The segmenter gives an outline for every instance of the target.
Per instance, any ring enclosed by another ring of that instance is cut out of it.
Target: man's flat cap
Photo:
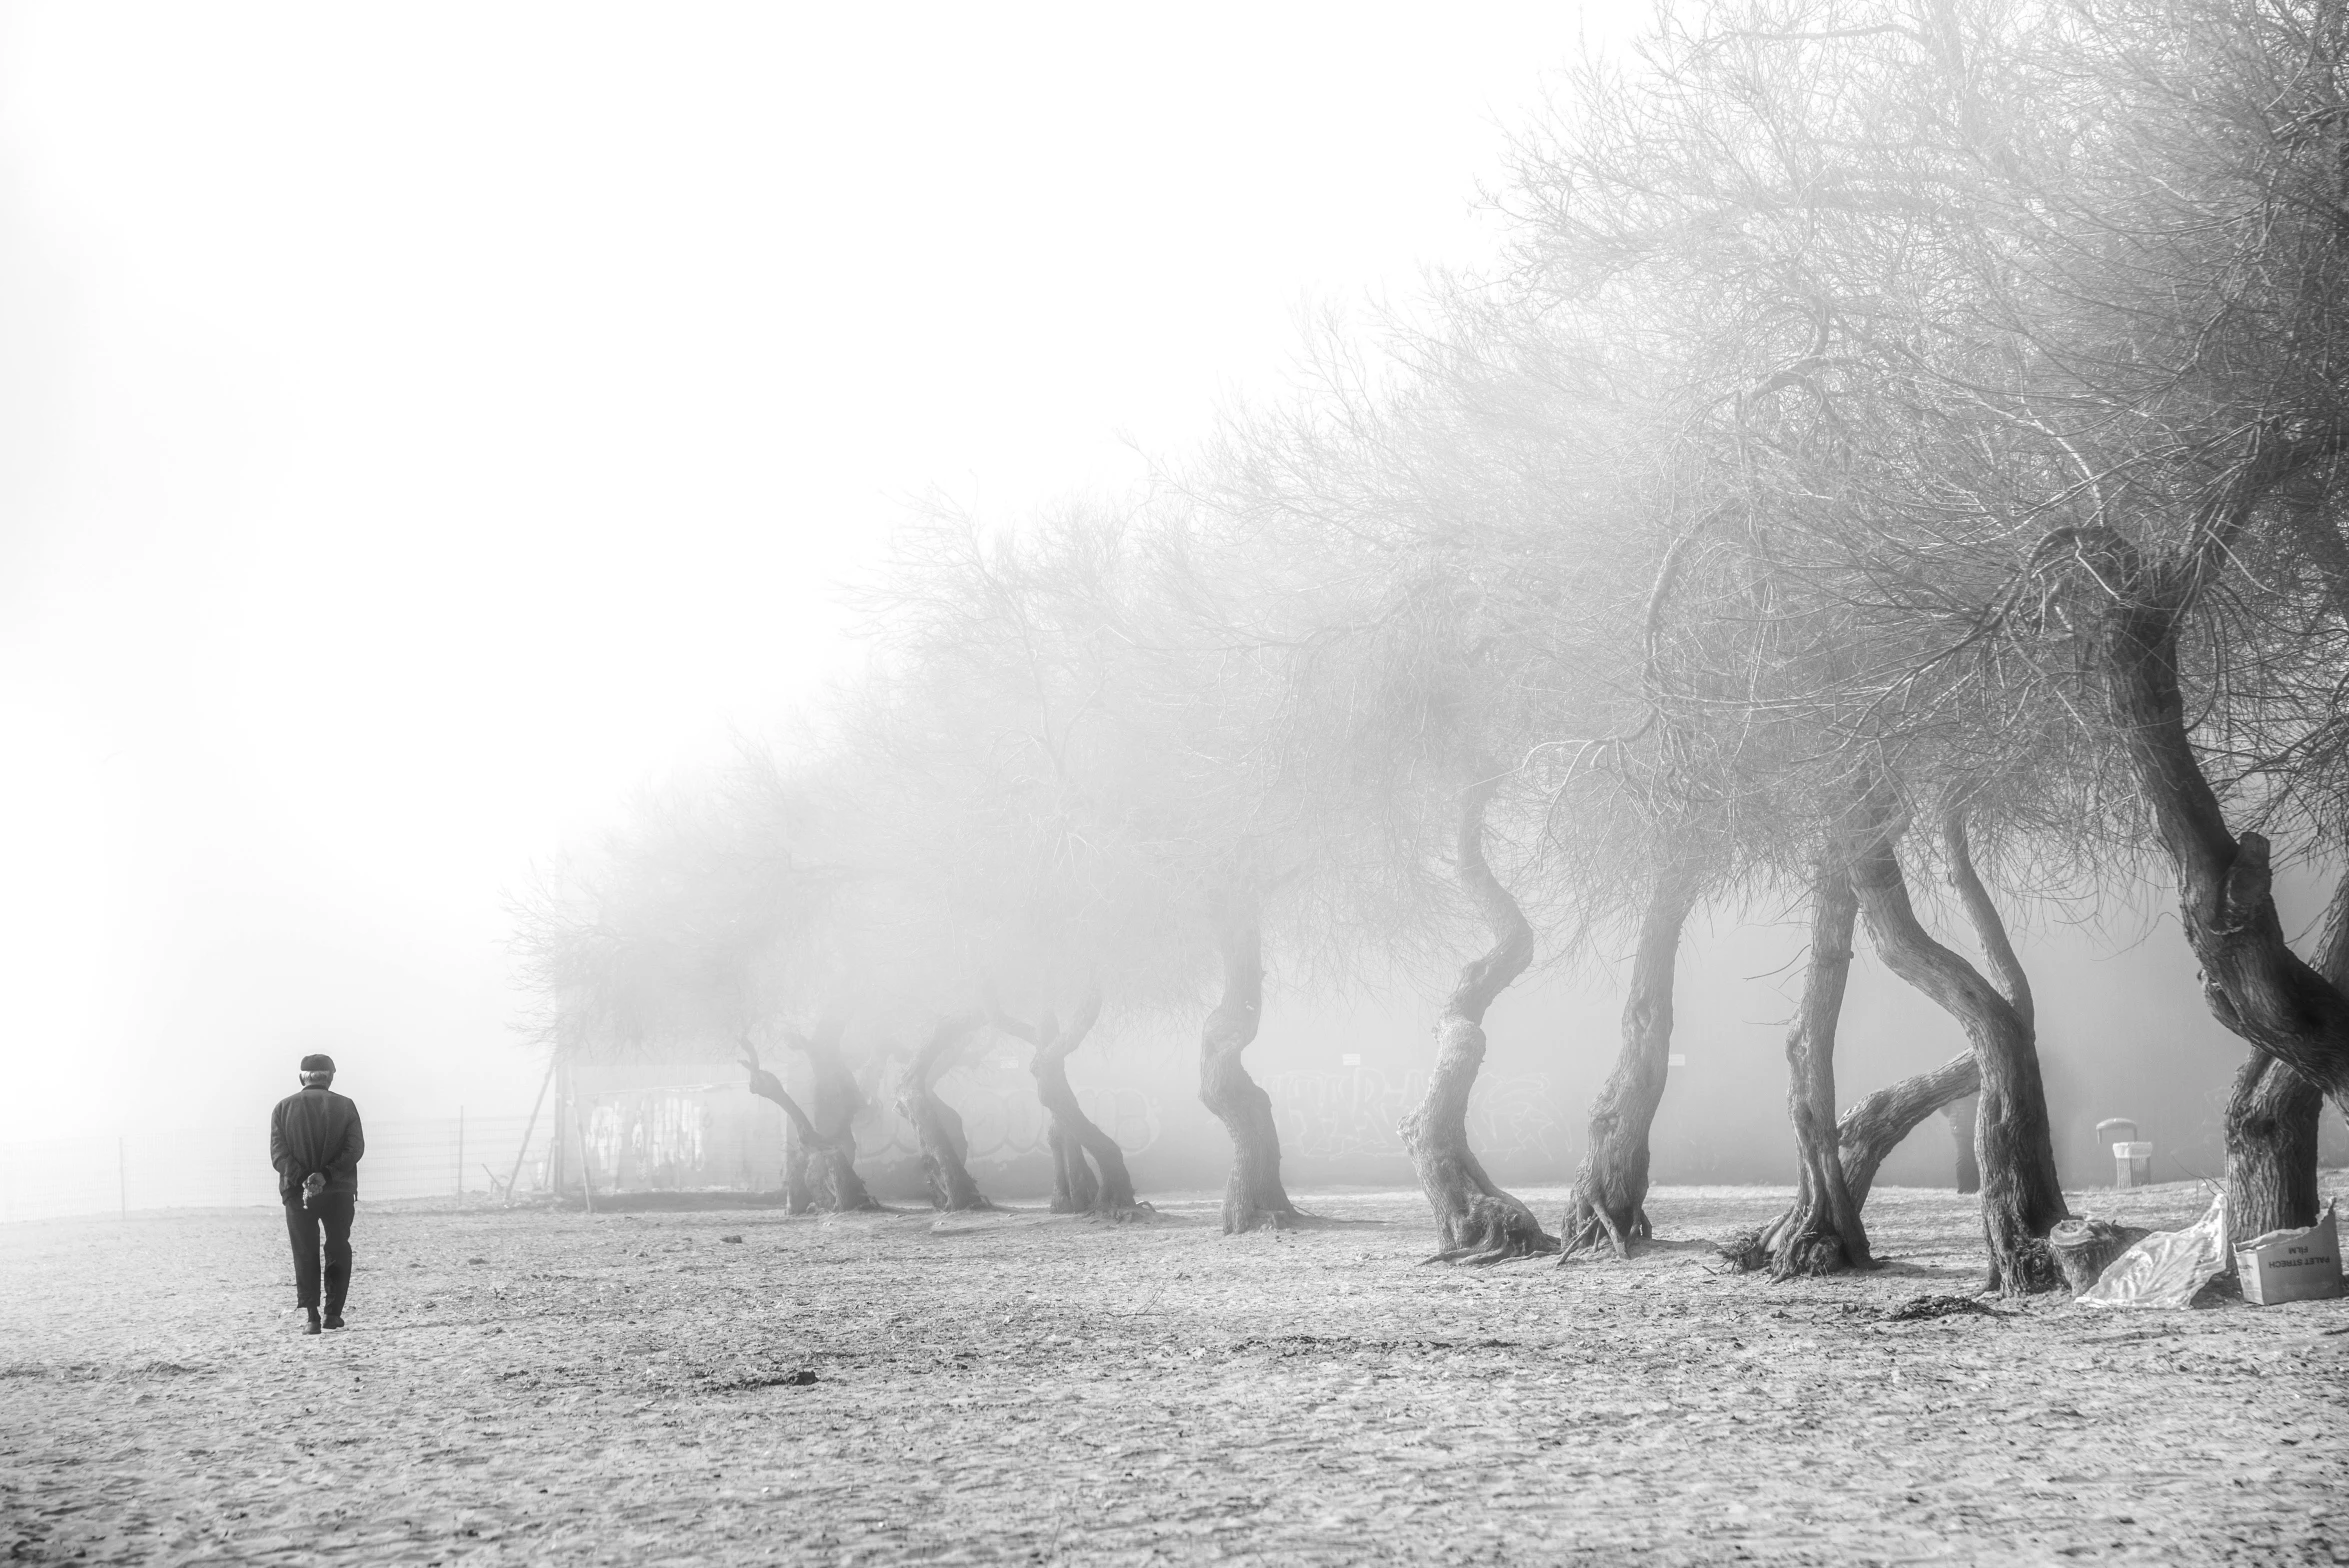
[[[332,1073],[336,1070],[334,1061],[330,1056],[323,1054],[310,1054],[302,1058],[299,1071],[306,1073]]]

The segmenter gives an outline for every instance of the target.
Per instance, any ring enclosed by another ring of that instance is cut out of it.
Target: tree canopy
[[[1992,1274],[2010,1289],[2043,1279],[2033,1251],[2065,1212],[2054,1182],[2028,989],[1993,898],[2097,892],[2148,871],[2173,877],[2212,1010],[2309,1117],[2320,1091],[2349,1100],[2349,997],[2285,942],[2268,885],[2277,854],[2338,855],[2348,754],[2349,542],[2342,535],[2349,20],[2332,0],[1714,0],[1664,9],[1631,52],[1587,61],[1516,140],[1505,255],[1487,274],[1439,279],[1409,313],[1313,337],[1294,398],[1232,415],[1200,450],[1167,456],[1148,496],[1067,504],[1000,524],[933,512],[911,519],[868,602],[871,665],[795,746],[646,797],[606,842],[555,869],[523,902],[525,961],[564,1048],[624,1052],[656,1037],[880,1007],[945,1019],[979,1007],[1044,1044],[1061,1015],[1204,1014],[1203,1092],[1238,1151],[1226,1224],[1294,1223],[1261,1090],[1244,1072],[1266,968],[1308,987],[1466,964],[1440,1013],[1438,1083],[1406,1132],[1456,1252],[1491,1259],[1557,1244],[1477,1166],[1456,1127],[1482,1051],[1484,1007],[1529,964],[1636,946],[1618,1074],[1597,1109],[1567,1241],[1636,1240],[1681,922],[1764,898],[1815,906],[1813,964],[1832,964],[1860,921],[1888,963],[1965,1023],[1975,1058],[1861,1139],[1977,1089]],[[1836,1141],[1832,969],[1815,975],[1791,1054],[1812,1204],[1778,1259],[1866,1264],[1857,1215],[1874,1164]],[[1925,930],[1906,881],[1928,865],[1956,875],[1988,975]]]

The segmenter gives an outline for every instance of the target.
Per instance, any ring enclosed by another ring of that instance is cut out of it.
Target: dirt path
[[[682,1563],[953,1561],[1606,1562],[2349,1562],[2349,1302],[2106,1316],[2055,1302],[1907,1325],[1880,1321],[1902,1299],[1972,1288],[1982,1250],[1969,1204],[1947,1193],[1879,1190],[1868,1217],[1890,1267],[1865,1279],[1778,1285],[1717,1274],[1701,1241],[1763,1218],[1783,1196],[1755,1189],[1662,1189],[1650,1206],[1664,1243],[1634,1262],[1522,1263],[1483,1273],[1412,1267],[1434,1234],[1416,1194],[1318,1195],[1307,1207],[1382,1225],[1226,1240],[1200,1194],[1156,1225],[1112,1227],[1030,1213],[791,1220],[767,1211],[641,1216],[363,1211],[351,1329],[316,1340],[300,1335],[274,1211],[207,1211],[0,1227],[0,1551],[31,1562]],[[2203,1199],[2182,1185],[2087,1204],[2140,1223],[2189,1221]]]

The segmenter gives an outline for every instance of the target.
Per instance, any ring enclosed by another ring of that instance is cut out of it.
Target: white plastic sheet
[[[2077,1299],[2080,1304],[2114,1307],[2184,1308],[2211,1279],[2227,1269],[2229,1240],[2224,1193],[2217,1195],[2203,1218],[2185,1230],[2153,1233],[2136,1243],[2107,1266],[2094,1285]]]

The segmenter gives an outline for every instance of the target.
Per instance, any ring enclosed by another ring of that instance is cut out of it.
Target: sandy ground
[[[1980,1252],[1968,1203],[1948,1193],[1878,1191],[1868,1211],[1888,1267],[1869,1277],[1780,1285],[1717,1273],[1704,1241],[1772,1211],[1763,1189],[1665,1189],[1651,1205],[1662,1241],[1638,1258],[1469,1271],[1416,1267],[1433,1234],[1416,1194],[1315,1194],[1311,1208],[1372,1224],[1282,1236],[1221,1237],[1205,1194],[1170,1203],[1160,1224],[1112,1227],[1031,1212],[796,1219],[765,1211],[627,1216],[362,1208],[349,1330],[303,1337],[273,1211],[203,1211],[0,1227],[0,1549],[31,1562],[685,1563],[1046,1562],[2349,1562],[2349,1302],[2107,1315],[2047,1298],[1991,1316],[1890,1324],[1884,1311],[1913,1296],[1971,1289]],[[2140,1223],[2185,1223],[2204,1198],[2186,1185],[2076,1203]]]

